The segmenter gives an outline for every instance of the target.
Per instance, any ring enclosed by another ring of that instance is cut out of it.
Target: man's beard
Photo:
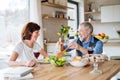
[[[80,41],[84,41],[87,36],[88,35],[85,35],[81,37],[79,36],[78,36]]]

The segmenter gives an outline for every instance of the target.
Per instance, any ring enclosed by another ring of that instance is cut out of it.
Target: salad
[[[66,57],[57,58],[57,57],[53,55],[51,56],[50,56],[46,58],[45,57],[45,62],[50,62],[51,64],[59,67],[64,65],[66,61]]]

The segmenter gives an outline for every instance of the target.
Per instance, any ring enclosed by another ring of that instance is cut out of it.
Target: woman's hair
[[[84,22],[79,25],[84,25],[84,28],[87,29],[89,28],[90,30],[91,35],[93,31],[93,27],[91,23],[87,22]]]
[[[33,32],[37,30],[40,30],[40,26],[37,24],[33,22],[29,22],[23,27],[21,35],[22,40],[30,40]]]

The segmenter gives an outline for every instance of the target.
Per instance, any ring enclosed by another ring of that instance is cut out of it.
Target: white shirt
[[[33,48],[28,47],[23,41],[22,41],[18,43],[15,48],[14,51],[16,51],[19,55],[17,59],[17,61],[28,61],[34,59],[36,59],[33,52],[40,52],[41,48],[41,47],[36,41],[34,44]]]

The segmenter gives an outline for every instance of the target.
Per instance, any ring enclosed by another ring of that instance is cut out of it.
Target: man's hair
[[[91,35],[93,31],[93,27],[91,23],[87,22],[84,22],[79,25],[84,25],[84,28],[87,29],[89,28],[91,32],[90,31]]]
[[[21,35],[22,40],[30,40],[33,32],[37,30],[40,30],[40,26],[37,24],[33,22],[29,22],[23,27]]]

